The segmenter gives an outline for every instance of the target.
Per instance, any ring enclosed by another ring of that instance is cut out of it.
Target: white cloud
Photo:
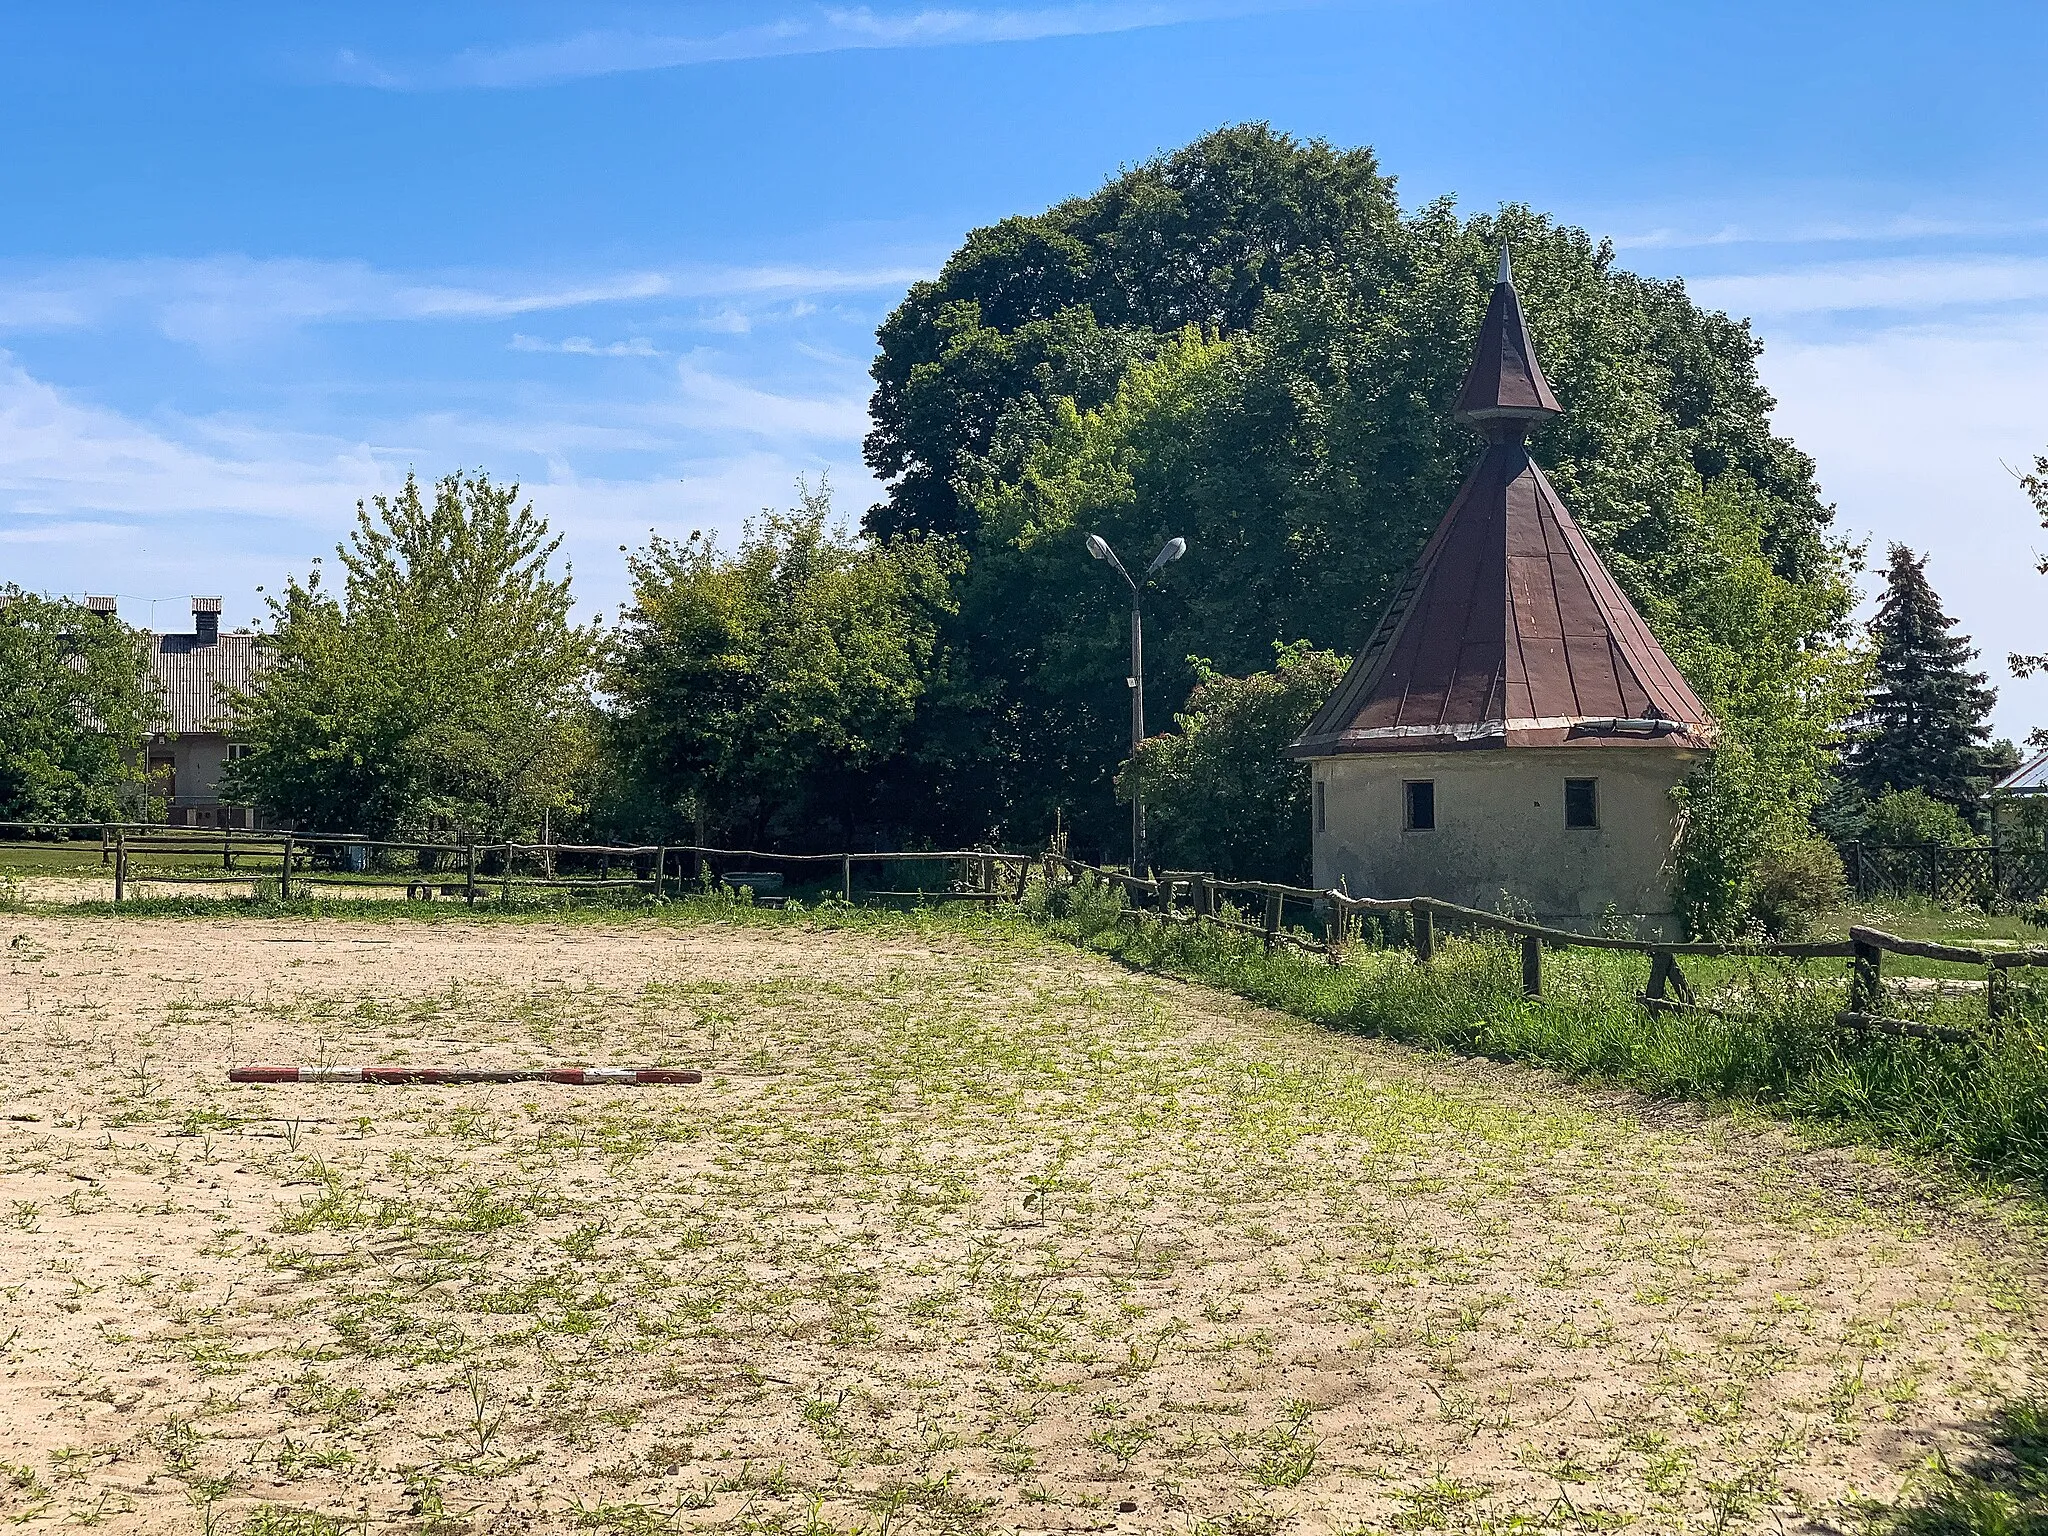
[[[803,440],[859,441],[869,426],[867,393],[859,387],[835,395],[801,396],[772,393],[713,372],[686,358],[678,365],[677,376],[694,423],[706,429]]]
[[[478,321],[507,319],[546,312],[669,299],[726,301],[892,291],[929,274],[929,267],[899,263],[849,268],[779,263],[744,266],[695,266],[570,277],[554,282],[508,274],[470,274],[439,278],[382,271],[362,262],[224,257],[67,262],[33,271],[0,272],[0,333],[101,327],[139,317],[170,339],[210,344],[232,342],[293,325],[373,321]]]
[[[880,493],[858,460],[865,405],[855,396],[784,395],[724,377],[703,357],[688,364],[671,392],[635,402],[509,406],[501,412],[421,414],[381,426],[360,442],[240,416],[138,420],[41,381],[0,352],[0,544],[6,577],[49,591],[145,594],[123,609],[136,622],[182,623],[182,590],[226,592],[230,623],[258,616],[257,585],[275,586],[344,536],[357,499],[398,487],[410,466],[429,476],[455,464],[485,464],[506,479],[515,478],[565,537],[585,611],[611,608],[626,592],[619,544],[638,545],[654,526],[671,533],[697,527],[731,533],[764,505],[789,505],[796,476],[833,471],[845,510],[854,518]]]
[[[0,508],[18,517],[70,518],[83,510],[161,516],[200,511],[253,514],[271,518],[321,516],[389,483],[388,471],[368,445],[272,437],[251,454],[224,454],[79,399],[34,378],[0,353]]]
[[[1799,217],[1772,220],[1722,223],[1711,227],[1689,228],[1664,225],[1610,237],[1618,250],[1692,249],[1753,244],[1785,245],[1883,243],[1944,239],[1995,239],[2038,234],[2048,229],[2048,221],[1900,213],[1861,218],[1849,217],[1818,219]]]
[[[1689,279],[1686,289],[1697,302],[1738,315],[1794,316],[1859,311],[1925,312],[1946,307],[2033,303],[2048,300],[2048,258],[1961,255],[1905,258],[1795,267],[1779,271]]]
[[[1932,554],[1928,573],[1960,628],[1973,636],[1999,693],[1998,730],[2016,737],[2048,721],[2048,679],[2016,680],[2005,674],[2007,652],[2048,649],[2048,578],[2037,574],[2032,561],[2048,542],[2010,471],[2048,448],[2048,419],[2040,411],[2048,315],[1994,323],[1896,328],[1830,341],[1771,344],[1760,360],[1765,381],[1781,401],[1776,424],[1817,459],[1824,493],[1837,503],[1843,531],[1872,536],[1876,563],[1893,539]]]
[[[468,50],[441,64],[412,68],[383,63],[348,49],[337,58],[337,74],[346,82],[386,89],[455,88],[518,88],[587,77],[753,59],[858,50],[997,44],[1138,30],[1202,20],[1302,7],[1313,0],[1106,0],[1093,3],[990,9],[948,6],[879,13],[868,7],[832,7],[720,32],[696,36],[621,30],[594,30],[565,38],[504,48]]]
[[[555,353],[602,357],[653,357],[662,355],[648,338],[638,337],[612,343],[595,343],[589,337],[572,336],[555,343],[516,332],[508,345],[510,349],[524,352]]]

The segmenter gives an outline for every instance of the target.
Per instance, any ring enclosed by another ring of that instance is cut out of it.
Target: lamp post
[[[1186,553],[1187,539],[1177,536],[1166,543],[1145,570],[1142,581],[1133,579],[1109,544],[1099,534],[1088,534],[1085,545],[1093,558],[1110,563],[1130,588],[1132,597],[1131,630],[1131,674],[1126,680],[1131,693],[1131,740],[1133,755],[1145,738],[1143,649],[1141,607],[1142,586],[1160,569]],[[1134,775],[1132,787],[1132,875],[1143,876],[1147,870],[1144,812],[1141,792]]]

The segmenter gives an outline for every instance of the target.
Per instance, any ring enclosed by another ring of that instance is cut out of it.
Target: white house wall
[[[1646,933],[1672,930],[1669,862],[1677,809],[1670,792],[1690,772],[1699,754],[1675,747],[1599,747],[1478,749],[1443,753],[1369,754],[1316,760],[1309,766],[1320,787],[1321,817],[1313,838],[1314,881],[1320,889],[1343,885],[1353,895],[1389,898],[1425,895],[1487,910],[1514,909],[1553,925],[1588,929],[1614,914],[1633,921]],[[1599,826],[1573,829],[1565,826],[1564,782],[1568,778],[1596,779]],[[1435,828],[1406,830],[1404,783],[1427,780],[1435,784]]]

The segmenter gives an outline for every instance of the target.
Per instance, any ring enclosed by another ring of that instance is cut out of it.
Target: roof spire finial
[[[1561,412],[1536,358],[1512,279],[1509,247],[1504,237],[1501,242],[1498,275],[1476,343],[1472,364],[1461,389],[1454,416],[1460,422],[1474,427],[1490,439],[1517,438],[1532,426]]]

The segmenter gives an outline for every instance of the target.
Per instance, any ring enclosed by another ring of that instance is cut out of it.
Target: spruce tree
[[[1872,799],[1887,792],[1918,789],[1968,815],[1975,813],[1986,778],[1987,716],[1996,698],[1983,672],[1969,670],[1977,655],[1967,636],[1950,633],[1956,622],[1946,615],[1924,572],[1925,560],[1900,543],[1890,545],[1884,598],[1869,628],[1876,645],[1874,689],[1861,728],[1855,735],[1850,768],[1857,785]]]

